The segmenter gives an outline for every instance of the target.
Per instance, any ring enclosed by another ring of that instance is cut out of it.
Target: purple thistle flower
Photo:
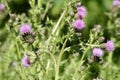
[[[1,11],[5,10],[5,6],[2,2],[0,5],[0,11]]]
[[[114,48],[114,42],[110,41],[107,41],[107,43],[105,43],[105,47],[108,52],[109,50],[109,52],[114,50],[115,46]]]
[[[79,30],[83,30],[85,28],[85,24],[83,20],[77,19],[78,20],[74,21],[73,25],[75,29]]]
[[[113,6],[117,6],[115,7],[120,6],[120,1],[118,0],[114,0],[113,2]]]
[[[30,61],[28,57],[28,56],[25,55],[22,59],[22,63],[25,67],[29,67],[30,65]]]
[[[83,6],[79,6],[81,7],[77,7],[77,12],[78,16],[82,19],[86,17],[87,13],[87,11],[85,7]]]
[[[103,54],[103,53],[102,49],[98,48],[94,48],[93,51],[93,56],[97,57],[101,57]]]
[[[29,24],[24,24],[19,28],[21,29],[19,29],[21,33],[30,33],[31,27]]]

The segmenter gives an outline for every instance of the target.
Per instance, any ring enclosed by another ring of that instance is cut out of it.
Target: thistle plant
[[[95,24],[91,24],[94,22],[90,17],[90,6],[86,5],[91,1],[85,2],[82,0],[65,0],[67,1],[60,0],[56,6],[56,0],[23,0],[19,1],[11,0],[0,0],[0,19],[2,27],[0,25],[0,79],[3,80],[60,80],[120,80],[119,67],[119,56],[120,43],[119,38],[120,40],[119,34],[120,30],[119,21],[119,12],[120,0],[115,0],[110,4],[112,5],[108,12],[101,12],[104,13],[103,18],[107,20],[102,24],[102,21],[98,20]],[[118,60],[115,55],[118,55]],[[95,16],[91,18],[96,18]],[[18,4],[21,6],[17,6]],[[91,12],[94,13],[96,12]]]

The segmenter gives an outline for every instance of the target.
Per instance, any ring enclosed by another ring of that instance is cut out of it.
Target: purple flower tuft
[[[22,63],[25,67],[29,67],[30,65],[30,61],[28,57],[28,56],[25,55],[22,59]]]
[[[108,52],[109,50],[109,52],[114,50],[115,46],[114,48],[114,42],[110,41],[107,41],[107,43],[105,43],[105,47]]]
[[[30,33],[31,27],[29,24],[23,24],[20,28],[20,32],[23,33]]]
[[[100,57],[104,54],[103,53],[102,49],[98,48],[94,48],[93,51],[93,55],[96,57]]]
[[[120,1],[118,0],[114,0],[113,2],[113,6],[117,6],[115,7],[120,6]]]
[[[6,10],[5,9],[5,5],[1,3],[0,6],[0,11]]]
[[[83,30],[85,28],[85,24],[83,20],[77,19],[73,24],[74,28],[78,30]]]
[[[85,18],[87,14],[87,10],[86,9],[84,6],[79,6],[81,7],[77,7],[77,11],[79,11],[77,13],[79,17],[83,19],[84,18]]]

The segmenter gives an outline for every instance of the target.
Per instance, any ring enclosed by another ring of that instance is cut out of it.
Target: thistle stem
[[[56,69],[55,80],[58,80],[59,71],[60,63],[62,56],[64,52],[64,49],[68,39],[66,39],[64,43],[60,52],[56,66]]]

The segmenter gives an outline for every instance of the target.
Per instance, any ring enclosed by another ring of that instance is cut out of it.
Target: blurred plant
[[[119,66],[115,64],[114,59],[114,55],[117,54],[116,52],[120,45],[119,46],[120,40],[119,42],[120,37],[115,37],[119,35],[119,5],[114,2],[112,8],[111,12],[107,13],[106,14],[109,19],[106,21],[105,25],[99,23],[94,24],[94,21],[89,22],[90,17],[89,8],[87,8],[78,0],[74,0],[62,2],[63,4],[61,9],[56,8],[54,0],[26,0],[17,1],[13,0],[13,1],[2,0],[2,2],[0,5],[0,11],[2,11],[0,14],[4,14],[8,15],[7,21],[5,23],[4,28],[0,30],[0,37],[4,36],[6,38],[0,40],[0,77],[2,80],[6,79],[11,80],[15,79],[18,80],[71,80],[97,80],[102,79],[109,80],[113,79],[118,80],[120,79],[119,74]],[[13,4],[17,5],[19,2],[22,7],[18,9],[19,6],[12,8]],[[55,17],[60,17],[55,19],[51,14],[51,10]],[[3,34],[7,31],[7,36]],[[27,7],[25,9],[25,3]]]

